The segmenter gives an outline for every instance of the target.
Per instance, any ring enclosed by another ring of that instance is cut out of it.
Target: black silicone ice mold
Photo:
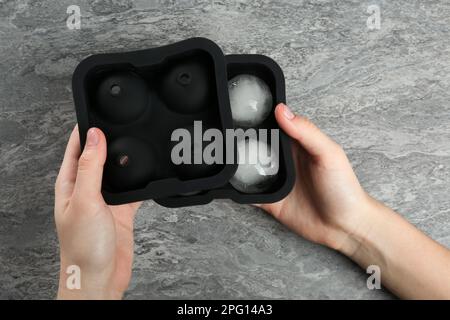
[[[194,191],[211,189],[221,186],[231,178],[236,169],[237,165],[201,165],[178,167],[172,164],[170,156],[171,134],[174,129],[192,126],[194,121],[201,120],[204,127],[216,128],[222,131],[233,127],[228,95],[225,58],[219,47],[211,41],[203,38],[194,38],[167,46],[134,52],[93,55],[82,61],[75,70],[73,77],[73,91],[81,143],[84,147],[87,130],[91,127],[98,127],[105,133],[108,145],[108,155],[105,167],[102,192],[107,203],[112,204],[120,204],[149,199],[162,198]]]
[[[206,189],[194,195],[178,195],[170,197],[160,198],[155,201],[161,205],[168,207],[178,207],[207,204],[215,199],[231,199],[236,202],[244,204],[263,203],[270,203],[278,201],[284,198],[291,190],[293,186],[295,178],[295,170],[292,159],[290,138],[280,130],[280,165],[277,179],[270,189],[263,193],[255,194],[244,194],[234,189],[228,182],[219,187],[214,189]],[[239,74],[249,74],[254,75],[265,81],[271,89],[274,103],[273,109],[277,103],[285,102],[286,98],[285,89],[285,81],[283,73],[281,69],[277,63],[268,57],[260,55],[230,55],[226,56],[227,66],[227,78],[230,79]],[[268,119],[258,128],[278,129],[273,110]]]

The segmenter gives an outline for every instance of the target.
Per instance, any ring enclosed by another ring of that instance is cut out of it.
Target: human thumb
[[[295,115],[285,104],[280,104],[276,107],[275,114],[277,121],[280,126],[288,135],[294,139],[313,157],[322,158],[327,155],[333,153],[338,148],[337,144],[310,121],[307,118]]]
[[[78,169],[75,187],[75,193],[84,198],[101,197],[101,192],[103,169],[106,159],[106,153],[107,149],[105,136],[101,130],[97,128],[90,128],[87,133],[86,144],[78,162]]]

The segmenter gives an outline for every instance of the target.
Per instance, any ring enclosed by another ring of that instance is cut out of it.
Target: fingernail
[[[289,120],[291,120],[295,118],[295,114],[291,111],[287,105],[283,104],[283,113],[285,117]]]
[[[91,128],[88,130],[87,137],[86,145],[92,147],[92,146],[96,146],[99,142],[99,136],[96,129],[95,128]]]

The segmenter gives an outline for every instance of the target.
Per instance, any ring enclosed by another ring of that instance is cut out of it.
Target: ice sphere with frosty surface
[[[268,116],[272,110],[273,106],[273,100],[271,92],[267,84],[259,78],[255,76],[246,74],[242,74],[231,79],[228,83],[231,110],[233,119],[235,126],[244,127],[255,127],[262,123]]]
[[[263,141],[252,138],[239,140],[237,146],[238,168],[235,174],[230,180],[230,184],[237,190],[241,192],[250,194],[259,193],[266,191],[271,187],[276,179],[279,167],[279,156],[276,150]]]

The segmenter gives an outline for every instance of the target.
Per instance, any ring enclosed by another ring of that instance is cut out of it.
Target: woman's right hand
[[[360,185],[342,148],[335,142],[322,132],[311,122],[306,118],[294,115],[286,105],[280,103],[274,111],[277,121],[282,129],[294,140],[293,151],[293,156],[297,172],[295,186],[289,195],[281,201],[271,204],[258,205],[299,235],[311,241],[322,244],[350,255],[355,248],[351,239],[351,234],[367,232],[366,215],[370,214],[374,202],[365,192]]]
[[[411,299],[450,299],[450,250],[431,239],[389,208],[367,195],[360,185],[342,148],[323,133],[307,119],[294,115],[285,105],[279,104],[275,112],[276,118],[281,128],[295,140],[293,150],[296,167],[296,183],[290,194],[278,203],[261,205],[261,207],[295,232],[307,239],[340,251],[349,257],[365,269],[369,266],[376,266],[383,284],[399,297]]]

